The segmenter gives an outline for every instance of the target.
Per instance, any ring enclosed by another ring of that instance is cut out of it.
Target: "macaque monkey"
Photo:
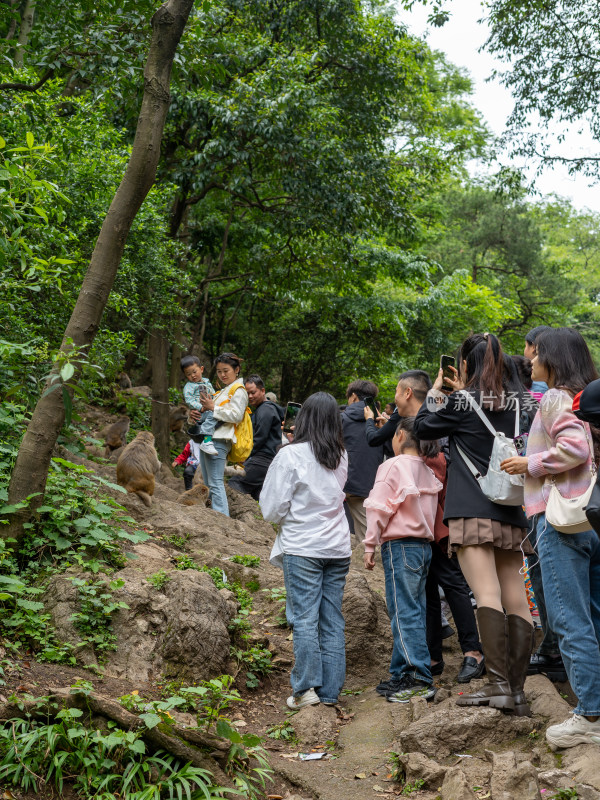
[[[187,406],[181,405],[170,409],[170,431],[173,432],[183,431],[187,424],[188,410]]]
[[[131,380],[128,375],[124,372],[120,372],[116,377],[116,382],[120,389],[128,389],[132,388],[132,384]]]
[[[190,489],[184,492],[177,498],[176,502],[183,505],[188,506],[200,505],[205,506],[208,499],[209,489],[202,483],[195,483]]]
[[[117,483],[125,488],[127,492],[137,494],[144,504],[150,508],[155,488],[155,474],[162,468],[157,456],[154,445],[154,435],[148,431],[141,431],[124,449],[117,462]]]
[[[106,448],[104,454],[105,458],[109,458],[112,452],[117,449],[123,447],[127,444],[127,436],[130,426],[130,420],[128,416],[123,416],[116,422],[103,430],[102,435],[104,436]]]

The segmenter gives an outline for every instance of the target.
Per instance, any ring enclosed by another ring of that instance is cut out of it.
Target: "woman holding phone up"
[[[459,697],[458,705],[489,706],[523,715],[530,715],[523,688],[533,642],[533,630],[522,574],[522,552],[533,552],[525,539],[527,522],[521,506],[501,505],[493,502],[483,492],[468,466],[465,455],[483,476],[488,472],[494,437],[480,416],[481,413],[495,430],[514,435],[517,411],[516,404],[509,400],[513,385],[499,340],[491,334],[475,334],[464,340],[460,352],[460,374],[451,367],[455,380],[444,378],[441,368],[433,388],[417,415],[414,426],[417,437],[424,440],[449,437],[450,459],[444,517],[449,529],[449,544],[457,553],[459,564],[477,602],[477,617],[489,681],[481,690]],[[521,411],[524,406],[524,390],[516,391]],[[450,384],[455,391],[447,396],[438,391]]]
[[[269,468],[259,500],[264,519],[281,526],[271,553],[271,563],[283,569],[287,598],[286,614],[293,629],[294,665],[291,674],[292,694],[286,704],[293,709],[322,702],[331,705],[336,703],[345,679],[345,653],[344,620],[341,609],[344,589],[351,556],[350,532],[343,505],[348,462],[343,440],[341,419],[336,401],[329,393],[319,392],[307,398],[296,418],[293,442],[279,450]]]

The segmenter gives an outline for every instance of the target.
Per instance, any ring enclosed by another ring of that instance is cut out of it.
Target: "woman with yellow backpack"
[[[201,403],[204,411],[210,410],[218,424],[212,440],[218,455],[210,455],[200,452],[200,466],[204,480],[210,491],[209,496],[213,509],[229,516],[229,511],[224,482],[224,472],[227,460],[237,463],[248,457],[252,449],[252,428],[248,406],[248,397],[241,374],[241,360],[234,353],[221,353],[214,361],[218,381],[224,387],[211,398],[202,395]],[[197,411],[190,411],[190,417],[197,420],[201,413]]]

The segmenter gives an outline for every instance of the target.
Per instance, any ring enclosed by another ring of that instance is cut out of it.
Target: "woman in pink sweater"
[[[420,442],[413,433],[414,416],[400,419],[392,444],[396,457],[385,461],[378,469],[375,484],[364,504],[367,518],[364,563],[366,570],[374,569],[374,549],[380,544],[385,577],[386,599],[393,637],[390,690],[386,695],[389,701],[407,703],[413,695],[423,696],[427,699],[434,697],[434,692],[426,634],[426,580],[431,557],[431,549],[438,506],[438,493],[444,488],[424,461],[424,457],[434,457],[439,450],[437,442]]]
[[[526,456],[508,459],[500,466],[511,474],[525,474],[525,504],[528,517],[538,514],[537,543],[549,624],[558,637],[559,645],[571,686],[578,700],[573,716],[563,723],[547,728],[546,737],[551,746],[568,747],[581,743],[600,743],[600,541],[592,530],[567,535],[557,531],[548,522],[545,514],[550,488],[548,479],[552,478],[563,498],[579,497],[588,488],[593,473],[594,451],[592,435],[588,424],[578,419],[572,411],[573,397],[598,376],[586,343],[578,332],[570,328],[557,328],[543,332],[536,341],[537,354],[533,360],[533,379],[547,383],[550,388],[544,395],[529,435]]]

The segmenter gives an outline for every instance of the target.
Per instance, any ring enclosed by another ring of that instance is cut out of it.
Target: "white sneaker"
[[[566,748],[580,744],[588,744],[592,743],[600,745],[600,719],[595,722],[591,722],[584,717],[574,713],[569,719],[562,723],[550,726],[546,732],[546,738],[549,744],[558,747]]]
[[[200,450],[210,455],[218,455],[218,452],[213,443],[211,441],[207,442],[202,442],[199,447]]]
[[[320,700],[313,688],[311,688],[299,696],[291,696],[287,698],[287,706],[291,709],[295,710],[308,705],[315,705],[320,703]]]

